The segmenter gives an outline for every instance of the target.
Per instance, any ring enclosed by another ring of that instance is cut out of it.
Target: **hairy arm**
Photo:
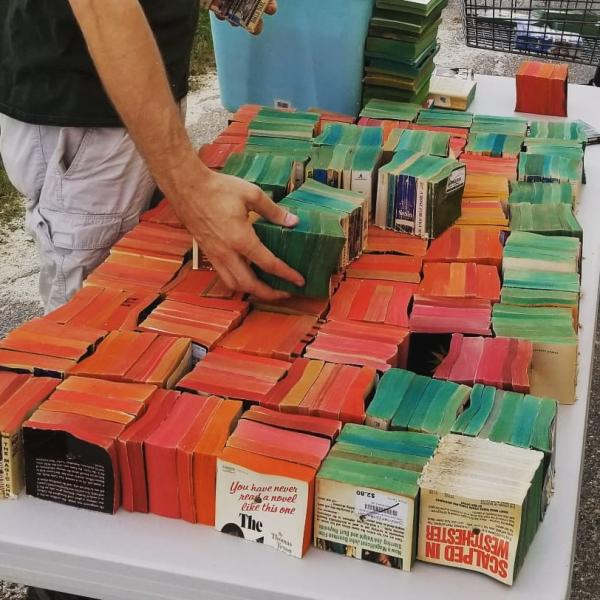
[[[273,222],[287,226],[295,226],[297,218],[276,205],[257,187],[240,179],[212,172],[199,159],[188,137],[177,105],[172,95],[163,62],[153,34],[138,0],[69,0],[103,84],[160,189],[167,195],[179,217],[197,241],[228,287],[235,290],[248,292],[265,299],[277,299],[287,295],[275,291],[257,279],[247,261],[253,262],[262,269],[302,286],[303,278],[262,245],[248,221],[248,213],[251,209]]]

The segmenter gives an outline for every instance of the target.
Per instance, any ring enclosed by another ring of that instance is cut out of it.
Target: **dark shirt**
[[[122,126],[121,122],[100,81],[73,13],[67,0],[0,0],[0,112],[22,121],[43,125],[94,127]],[[178,101],[187,94],[190,55],[198,18],[199,0],[140,0],[155,36],[166,66],[174,97]]]

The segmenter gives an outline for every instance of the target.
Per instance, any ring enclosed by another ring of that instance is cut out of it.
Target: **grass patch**
[[[214,52],[212,38],[209,14],[207,10],[201,10],[192,49],[190,71],[191,78],[199,77],[215,66]],[[192,80],[192,88],[193,86],[193,78]]]
[[[12,186],[0,160],[0,241],[7,230],[13,230],[17,227],[24,214],[24,203],[18,191]]]

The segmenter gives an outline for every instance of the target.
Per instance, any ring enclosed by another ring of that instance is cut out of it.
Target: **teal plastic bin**
[[[280,100],[299,110],[315,107],[346,114],[356,115],[361,109],[364,45],[375,0],[279,0],[277,15],[265,18],[265,26],[261,35],[256,37],[241,29],[233,27],[212,17],[212,29],[222,104],[227,110],[234,111],[241,105],[250,103],[272,106]]]

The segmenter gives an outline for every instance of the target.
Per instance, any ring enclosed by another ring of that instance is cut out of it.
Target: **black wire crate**
[[[540,57],[596,66],[600,65],[600,0],[462,0],[466,45],[478,48]]]

